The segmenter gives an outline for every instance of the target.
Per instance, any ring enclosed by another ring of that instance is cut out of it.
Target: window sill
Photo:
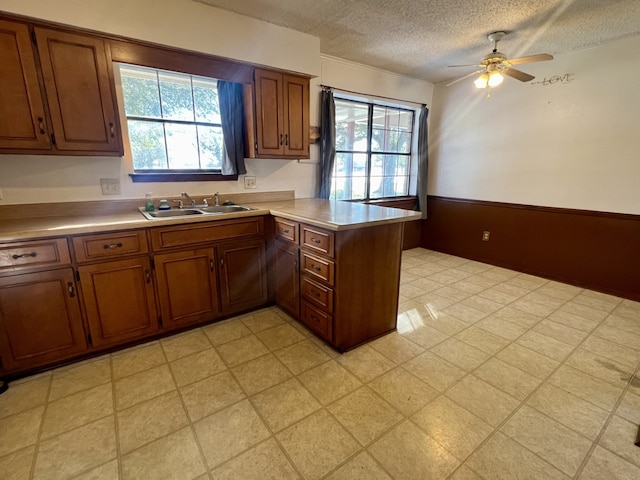
[[[180,182],[203,181],[233,181],[238,179],[238,175],[224,175],[216,173],[189,172],[187,173],[134,173],[129,175],[134,183],[153,182]]]

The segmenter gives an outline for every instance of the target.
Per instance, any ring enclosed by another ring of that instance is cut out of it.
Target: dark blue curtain
[[[320,143],[320,185],[318,197],[328,199],[331,192],[332,174],[335,158],[335,142],[336,138],[335,129],[335,106],[333,93],[329,88],[324,88],[321,93],[321,120]]]
[[[222,175],[233,175],[246,173],[244,158],[245,156],[244,148],[243,85],[238,83],[225,81],[218,81],[217,84],[220,108],[221,121],[224,140],[222,171]]]
[[[428,172],[429,161],[428,146],[428,124],[427,120],[429,109],[424,105],[420,112],[418,131],[418,170],[417,193],[419,210],[422,212],[422,218],[427,219],[427,194]]]

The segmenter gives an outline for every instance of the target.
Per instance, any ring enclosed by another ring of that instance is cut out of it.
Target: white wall
[[[436,84],[430,127],[431,159],[429,193],[433,195],[557,207],[640,214],[640,83],[640,37],[636,36],[599,47],[557,57],[551,61],[524,65],[517,67],[537,77],[528,85],[508,78],[486,98],[486,92],[476,89],[470,79],[446,88],[443,84]],[[555,83],[540,84],[535,82],[569,74],[570,81],[556,79]]]

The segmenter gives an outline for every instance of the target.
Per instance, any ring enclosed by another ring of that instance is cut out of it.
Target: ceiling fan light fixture
[[[491,73],[490,71],[489,77],[487,82],[489,87],[493,88],[499,85],[503,82],[504,78],[504,77],[500,72],[496,71],[492,71]]]
[[[482,89],[486,88],[490,77],[488,73],[484,73],[474,81],[475,88]]]

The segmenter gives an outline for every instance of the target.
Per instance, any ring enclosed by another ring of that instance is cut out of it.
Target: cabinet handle
[[[283,134],[280,134],[280,145],[283,145]]]
[[[106,250],[120,248],[124,245],[120,242],[117,243],[113,244],[104,244],[103,247]]]
[[[45,120],[41,117],[39,117],[37,118],[39,129],[40,134],[45,134],[44,121]]]
[[[38,253],[34,252],[30,252],[32,253],[16,254],[12,255],[13,260],[14,259],[17,259],[31,257],[36,257]]]
[[[109,125],[111,137],[114,138],[115,136],[114,122],[110,122]]]
[[[69,297],[73,298],[74,296],[75,298],[75,291],[74,286],[72,282],[68,282],[67,284],[67,288],[69,293]]]
[[[312,263],[311,268],[319,272],[321,271],[321,267],[317,266],[314,263],[313,265]]]
[[[283,229],[283,233],[289,234],[288,233],[291,231],[288,229]]]
[[[146,283],[149,284],[151,283],[151,277],[150,272],[149,270],[145,270],[145,273]]]
[[[288,134],[285,134],[285,145],[289,146],[287,145],[289,145],[288,138]]]
[[[312,289],[311,294],[314,296],[319,298],[320,297],[320,293],[318,291],[314,290],[313,291]]]
[[[314,315],[311,315],[311,320],[317,323],[319,323],[319,322],[318,318]]]
[[[317,237],[312,237],[311,240],[313,243],[320,244],[321,242],[321,240],[316,238]]]

